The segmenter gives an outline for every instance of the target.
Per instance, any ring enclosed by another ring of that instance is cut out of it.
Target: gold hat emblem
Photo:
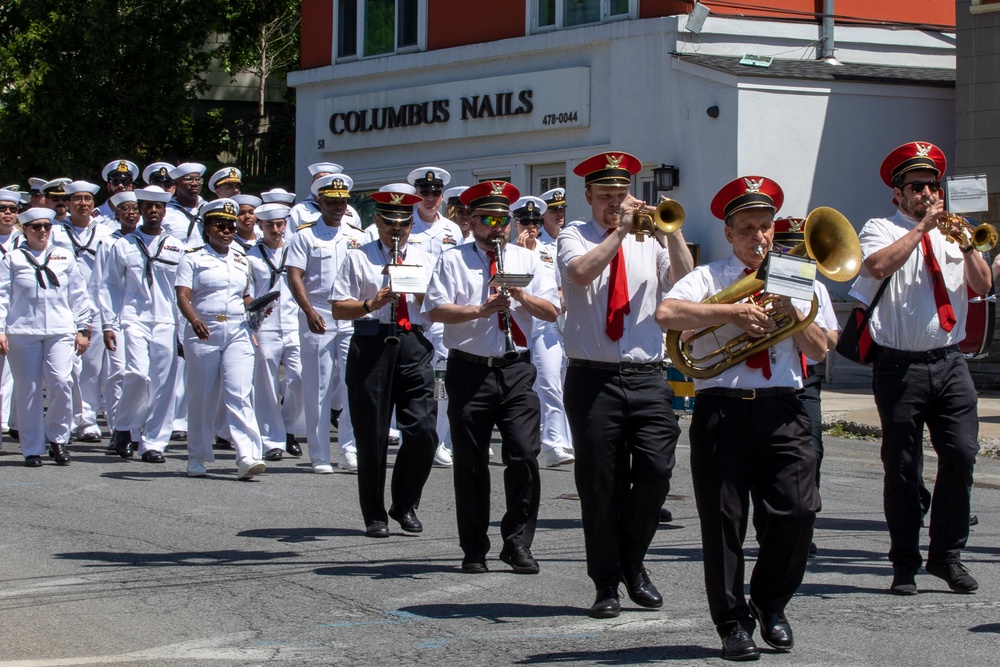
[[[533,212],[535,208],[535,203],[531,201],[530,201],[526,203],[526,208],[529,212]]]
[[[762,178],[756,181],[749,178],[744,178],[744,181],[747,187],[746,194],[754,194],[759,193],[760,187],[762,186],[764,179]]]
[[[120,160],[115,170],[120,173],[125,173],[130,171],[125,160]]]
[[[404,194],[400,193],[390,193],[390,199],[392,204],[399,205],[401,204],[404,196]]]
[[[223,206],[223,213],[236,216],[237,210],[235,206],[234,206],[232,202],[225,202]]]
[[[157,173],[162,176],[166,176],[168,175],[168,171],[166,167],[160,167]]]
[[[552,200],[553,202],[557,202],[564,201],[564,196],[562,192],[557,192],[553,194]]]
[[[491,182],[491,195],[503,195],[506,184],[505,182]]]
[[[345,185],[343,179],[338,178],[331,181],[331,187],[335,189],[344,189]]]
[[[431,181],[435,180],[436,176],[435,172],[433,171],[428,171],[426,175],[425,176],[425,180],[430,181]]]
[[[789,228],[790,232],[797,233],[801,231],[804,225],[805,220],[803,219],[789,218]]]
[[[915,142],[914,144],[916,151],[916,157],[927,157],[933,145],[923,145],[919,143]]]
[[[624,155],[616,157],[611,154],[606,154],[607,162],[606,168],[611,169],[616,169],[620,168],[620,165],[624,158]]]
[[[239,179],[240,177],[239,173],[235,168],[231,168],[229,172],[229,176],[230,178]]]

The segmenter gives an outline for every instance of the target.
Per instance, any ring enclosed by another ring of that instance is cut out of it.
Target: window
[[[533,30],[540,30],[566,28],[599,23],[603,21],[627,18],[635,16],[637,0],[533,0],[534,12]]]
[[[990,12],[1000,12],[1000,0],[972,0],[970,8],[970,13],[975,14]]]
[[[426,31],[426,0],[338,0],[336,16],[337,52],[338,59],[364,58],[400,52],[418,50],[423,47],[422,41]]]

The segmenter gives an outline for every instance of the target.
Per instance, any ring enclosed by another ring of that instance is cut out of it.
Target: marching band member
[[[644,566],[645,554],[659,523],[659,512],[669,488],[679,430],[672,408],[672,392],[660,370],[663,356],[662,334],[653,319],[656,304],[669,285],[689,271],[693,261],[680,233],[667,235],[665,249],[654,239],[639,240],[631,233],[635,208],[644,204],[630,195],[631,176],[641,170],[641,163],[632,155],[617,152],[597,154],[576,166],[574,173],[584,178],[592,219],[564,227],[558,235],[557,249],[566,309],[565,347],[568,360],[564,398],[575,450],[575,481],[580,498],[589,576],[598,592],[588,614],[598,619],[619,616],[618,583],[623,580],[632,602],[648,608],[662,607],[662,599]]]
[[[114,244],[108,260],[102,270],[104,279],[100,297],[105,345],[111,350],[120,348],[124,351],[125,365],[122,377],[122,398],[119,404],[117,428],[112,437],[116,453],[123,458],[132,458],[134,452],[130,432],[141,432],[139,451],[142,462],[163,463],[173,424],[173,392],[177,370],[176,339],[176,299],[174,283],[184,248],[180,241],[164,232],[162,224],[170,194],[156,185],[133,191],[141,216],[141,225]]]
[[[398,521],[404,531],[418,533],[424,529],[415,512],[431,469],[436,445],[436,406],[433,396],[432,345],[423,334],[431,322],[421,310],[422,294],[397,294],[392,291],[387,265],[400,264],[419,266],[427,284],[433,267],[433,257],[407,244],[415,204],[420,198],[407,193],[379,192],[370,195],[375,202],[375,221],[380,237],[348,255],[335,279],[331,296],[333,317],[355,321],[345,374],[357,447],[359,499],[368,537],[388,537],[388,517]],[[401,441],[394,465],[391,486],[392,503],[386,512],[384,498],[390,420],[395,408]]]
[[[724,660],[755,660],[760,655],[752,635],[757,620],[765,643],[780,651],[791,651],[794,641],[784,610],[800,584],[805,571],[819,497],[815,482],[816,454],[811,442],[810,421],[798,394],[803,384],[801,353],[814,360],[823,360],[828,346],[823,328],[816,322],[709,379],[695,379],[696,397],[690,430],[692,475],[702,534],[706,591],[711,615],[722,642]],[[725,223],[724,232],[733,249],[730,257],[699,267],[676,284],[657,309],[657,322],[665,329],[685,331],[723,324],[715,336],[704,336],[693,342],[693,355],[701,357],[741,332],[757,338],[775,330],[774,313],[782,313],[798,323],[806,318],[810,302],[782,297],[773,311],[753,302],[707,304],[701,302],[759,268],[773,243],[774,217],[783,202],[783,191],[772,179],[748,175],[725,184],[713,199],[710,211]],[[750,578],[750,600],[744,600],[744,541],[748,520],[751,488],[758,494],[766,517],[757,560]]]
[[[364,241],[364,232],[346,221],[347,201],[354,182],[345,174],[330,174],[314,181],[311,190],[322,212],[318,220],[302,225],[291,241],[286,261],[289,288],[300,309],[299,324],[304,390],[311,399],[304,403],[308,445],[313,471],[322,475],[334,472],[330,460],[330,425],[327,418],[331,410],[342,411],[337,427],[340,452],[338,467],[347,472],[357,471],[356,449],[350,418],[342,412],[349,410],[343,376],[352,330],[350,323],[332,319],[329,300],[335,276],[350,249],[360,248]]]
[[[19,394],[15,404],[21,449],[28,467],[41,466],[47,440],[50,455],[58,465],[70,465],[70,456],[66,448],[71,436],[72,412],[72,369],[74,355],[82,355],[90,344],[91,307],[86,284],[73,253],[50,242],[55,210],[32,208],[18,215],[26,241],[18,248],[6,254],[0,262],[0,354],[8,357]]]
[[[450,398],[448,413],[454,447],[454,476],[460,545],[464,553],[461,571],[472,574],[487,572],[486,557],[491,544],[488,535],[490,508],[489,446],[494,425],[500,430],[507,511],[500,526],[503,543],[499,558],[521,574],[536,574],[540,569],[530,550],[536,527],[540,488],[537,457],[540,450],[540,403],[532,387],[537,373],[531,362],[524,331],[530,332],[532,317],[554,322],[558,314],[558,298],[554,279],[533,252],[506,243],[510,218],[510,204],[520,196],[516,187],[503,181],[486,181],[464,191],[460,200],[472,210],[474,242],[440,254],[422,307],[432,321],[443,323],[444,346],[449,350],[445,383]],[[531,275],[529,285],[494,291],[488,281],[503,268],[505,273]]]
[[[536,319],[533,324],[530,341],[533,362],[537,370],[537,378],[534,389],[538,393],[541,404],[542,425],[541,446],[548,467],[570,464],[574,461],[572,442],[563,402],[563,385],[565,373],[565,354],[562,336],[557,323]],[[550,244],[542,243],[539,236],[546,205],[542,198],[527,196],[518,200],[511,208],[515,222],[516,244],[536,253],[541,261],[542,268],[552,272],[557,285],[561,282],[555,270],[556,249],[554,242]]]
[[[288,287],[286,268],[288,246],[283,242],[289,207],[283,204],[263,204],[256,209],[256,220],[263,234],[260,242],[247,252],[253,271],[252,283],[254,295],[258,298],[277,290],[280,296],[256,333],[257,343],[254,379],[255,412],[264,448],[264,460],[281,460],[284,453],[301,457],[302,451],[295,439],[295,434],[306,433],[304,408],[305,398],[303,387],[300,349],[298,308]],[[279,369],[284,365],[284,383],[280,380]]]
[[[220,393],[227,417],[227,428],[236,451],[237,477],[243,481],[264,472],[267,466],[262,460],[262,446],[251,403],[253,380],[254,351],[244,309],[250,300],[250,265],[245,256],[230,250],[236,226],[237,205],[232,199],[218,199],[203,205],[201,212],[204,222],[204,247],[185,253],[177,269],[175,288],[178,308],[187,322],[183,337],[189,398],[188,477],[203,477],[207,475],[205,463],[215,461],[212,439]]]

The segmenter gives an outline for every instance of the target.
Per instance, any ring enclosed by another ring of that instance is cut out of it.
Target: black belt
[[[396,325],[394,333],[397,335],[401,335],[411,333],[423,333],[425,328],[421,325],[411,325],[410,331],[401,326]],[[388,335],[389,333],[393,333],[391,324],[383,323],[380,328],[382,333]]]
[[[925,351],[904,351],[880,346],[878,349],[878,356],[890,359],[904,360],[917,362],[930,363],[938,361],[947,357],[950,353],[959,351],[958,345],[943,347]]]
[[[516,358],[508,359],[501,357],[482,356],[476,355],[452,348],[449,352],[449,358],[459,359],[468,362],[493,368],[504,368],[514,364],[530,361],[530,355],[527,351],[519,353]]]
[[[729,398],[735,398],[743,400],[752,400],[760,398],[767,398],[787,395],[797,393],[799,390],[793,387],[776,387],[749,389],[711,387],[696,391],[696,397],[701,395],[718,396]]]
[[[659,372],[662,368],[662,364],[658,362],[639,363],[635,362],[604,362],[581,359],[571,359],[568,360],[568,366],[589,368],[606,371],[621,373],[650,373]]]

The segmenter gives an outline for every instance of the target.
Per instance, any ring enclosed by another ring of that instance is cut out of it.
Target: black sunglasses
[[[236,223],[209,223],[209,226],[217,229],[221,231],[226,231],[235,232],[237,228]]]
[[[941,183],[938,179],[934,181],[915,181],[904,184],[904,187],[910,187],[911,191],[916,194],[922,192],[925,188],[929,188],[932,193],[940,190]]]
[[[29,229],[36,231],[49,231],[52,227],[52,223],[48,222],[43,223],[29,223],[22,225],[24,228]]]
[[[438,187],[421,187],[417,188],[417,192],[422,196],[426,196],[431,195],[437,196],[443,194],[443,189]]]
[[[19,209],[19,207],[15,205],[10,205],[4,206],[0,205],[0,212],[9,213],[16,213]]]

